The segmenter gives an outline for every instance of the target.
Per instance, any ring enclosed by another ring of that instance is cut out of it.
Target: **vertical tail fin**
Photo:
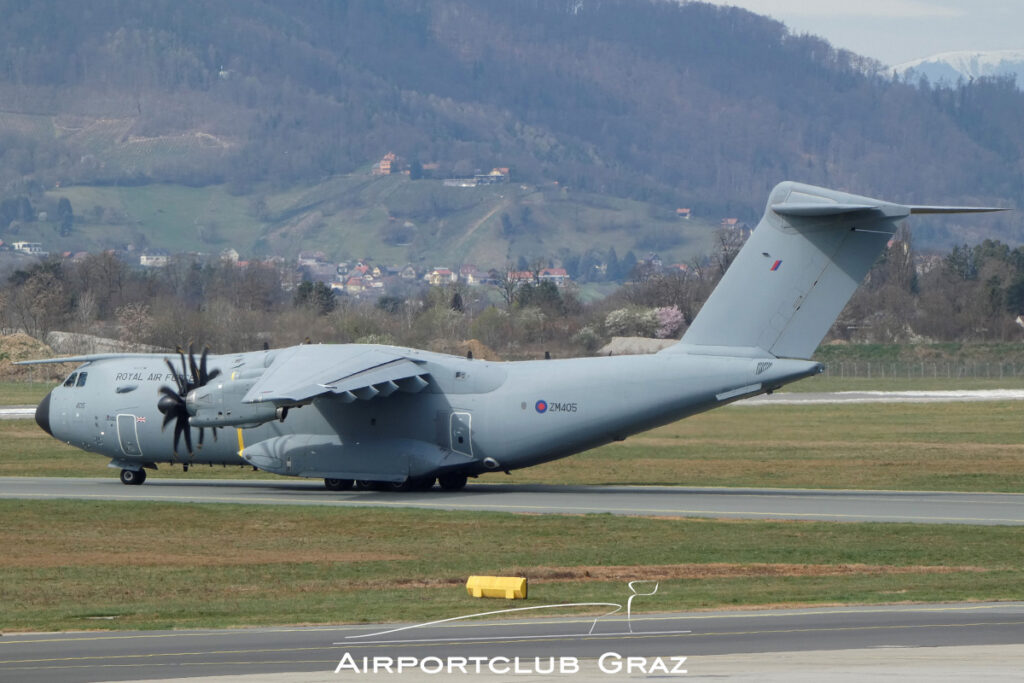
[[[898,221],[913,213],[944,213],[1001,210],[984,208],[901,205],[794,182],[782,182],[772,190],[762,219],[678,344],[665,351],[694,351],[698,347],[743,347],[783,358],[809,358],[897,229]]]

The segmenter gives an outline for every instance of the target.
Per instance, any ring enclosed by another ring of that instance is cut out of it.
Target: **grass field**
[[[1024,403],[1012,401],[975,403],[794,405],[782,406],[733,406],[703,414],[588,452],[507,475],[486,475],[480,482],[538,482],[558,484],[671,484],[703,486],[846,488],[1024,492]],[[105,467],[106,459],[63,445],[42,432],[32,420],[0,421],[0,476],[117,476],[117,471]],[[179,467],[164,466],[150,477],[276,478],[244,468],[195,467],[185,476]]]
[[[469,574],[517,574],[530,579],[530,598],[524,606],[577,601],[625,601],[630,579],[660,580],[658,597],[635,599],[633,609],[640,611],[770,605],[1024,599],[1024,548],[1016,528],[796,522],[762,522],[627,518],[608,515],[562,516],[423,511],[76,501],[0,501],[0,577],[3,630],[140,629],[436,619],[503,607],[504,602],[472,600],[463,587]]]
[[[651,483],[723,486],[891,489],[908,490],[1024,491],[1024,425],[1021,420],[1024,404],[1009,401],[985,403],[857,404],[797,406],[735,406],[703,414],[587,453],[512,474],[516,480],[561,483]]]
[[[54,383],[46,382],[0,382],[0,406],[23,405],[36,405],[54,387]]]

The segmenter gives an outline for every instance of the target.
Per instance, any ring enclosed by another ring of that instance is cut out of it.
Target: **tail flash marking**
[[[773,264],[770,269],[773,272],[777,271],[779,268],[782,262],[782,260],[776,260]]]

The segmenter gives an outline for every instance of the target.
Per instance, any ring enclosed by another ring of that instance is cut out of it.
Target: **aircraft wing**
[[[302,402],[331,393],[347,403],[359,399],[368,400],[377,396],[386,397],[399,390],[414,393],[427,387],[429,374],[419,363],[400,354],[379,348],[351,345],[343,346],[295,346],[280,352],[268,368],[242,399],[246,404],[261,401]]]

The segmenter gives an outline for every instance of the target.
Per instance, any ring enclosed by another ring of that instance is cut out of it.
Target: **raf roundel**
[[[538,413],[544,413],[548,410],[548,405],[546,401],[542,400],[538,400],[535,405],[535,408]]]

